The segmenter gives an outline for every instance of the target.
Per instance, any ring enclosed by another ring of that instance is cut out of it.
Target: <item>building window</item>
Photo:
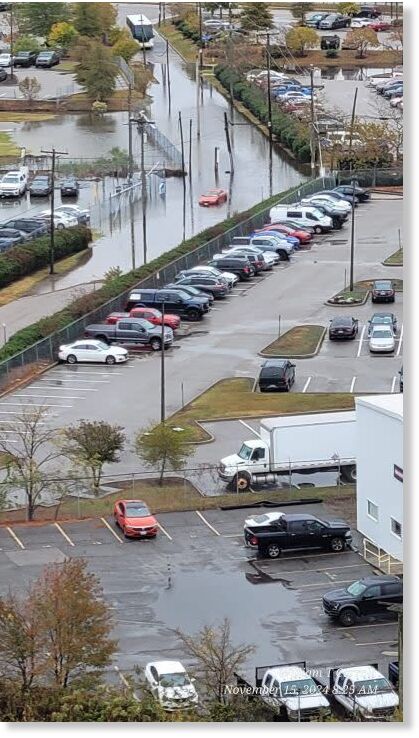
[[[369,500],[367,500],[367,508],[368,516],[373,519],[373,520],[378,521],[378,507],[376,504]]]
[[[399,522],[392,518],[391,519],[391,530],[394,535],[401,539],[402,537],[402,526]]]

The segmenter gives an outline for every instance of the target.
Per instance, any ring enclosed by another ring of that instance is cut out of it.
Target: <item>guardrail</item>
[[[6,360],[0,362],[0,388],[9,380],[11,372],[21,369],[25,366],[47,360],[55,361],[58,348],[61,344],[69,343],[82,336],[87,325],[100,322],[111,312],[118,312],[124,310],[129,295],[134,289],[143,288],[159,289],[167,283],[172,282],[179,271],[189,269],[201,262],[211,259],[213,255],[231,243],[233,237],[245,235],[251,231],[262,227],[269,217],[269,207],[250,217],[216,237],[211,239],[194,250],[176,259],[146,278],[133,285],[129,289],[72,323]],[[302,184],[286,195],[278,198],[277,203],[291,203],[319,190],[335,186],[335,177],[323,177]]]
[[[370,539],[364,538],[363,543],[363,553],[364,559],[380,570],[387,574],[402,573],[403,569],[403,563],[394,557]]]

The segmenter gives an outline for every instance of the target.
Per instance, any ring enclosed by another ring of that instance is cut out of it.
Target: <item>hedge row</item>
[[[142,280],[161,269],[179,257],[190,252],[255,214],[276,204],[280,196],[284,196],[296,188],[292,188],[262,202],[247,211],[235,215],[203,231],[145,265],[108,281],[99,289],[91,293],[79,297],[62,310],[38,321],[14,334],[0,350],[0,361],[7,359],[66,326],[128,290],[134,287]]]
[[[0,288],[4,287],[25,276],[49,264],[50,252],[50,236],[46,235],[21,245],[13,247],[0,255]],[[87,248],[91,239],[91,230],[83,226],[77,226],[55,233],[55,243],[54,256],[56,260],[79,252]]]
[[[268,104],[266,95],[264,91],[247,82],[240,73],[229,67],[222,65],[217,65],[214,71],[216,77],[228,91],[232,90],[233,97],[238,100],[264,124],[268,123]],[[274,136],[293,153],[296,159],[303,163],[310,162],[310,143],[309,132],[305,126],[293,116],[282,111],[275,105],[273,105],[272,116],[272,131]]]
[[[186,19],[173,19],[173,25],[181,32],[183,36],[192,40],[198,47],[202,47],[204,45],[200,37],[199,31],[194,28],[190,25]]]

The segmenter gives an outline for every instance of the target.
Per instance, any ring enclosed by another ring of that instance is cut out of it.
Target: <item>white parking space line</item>
[[[17,544],[20,548],[24,550],[26,548],[25,547],[21,540],[11,528],[7,526],[6,529]]]
[[[365,332],[366,330],[366,326],[364,325],[362,329],[361,334],[359,341],[359,345],[357,355],[358,358],[360,356],[362,349],[362,345],[364,337]]]
[[[173,539],[165,529],[158,521],[157,524],[162,533],[171,541],[173,541]]]
[[[239,422],[249,430],[255,435],[260,438],[261,437],[259,433],[255,430],[248,424],[244,421],[240,419],[239,418]]]
[[[88,384],[95,383],[93,384],[100,383],[110,383],[109,380],[87,380],[81,379],[83,380],[75,379],[63,379],[60,381],[65,382],[69,382],[86,383],[90,383]],[[49,381],[51,380],[45,379],[41,379],[38,381],[45,382]]]
[[[322,582],[324,583],[308,584],[304,584],[298,585],[298,589],[307,588],[323,587],[331,585],[330,584],[330,582]],[[333,580],[334,585],[335,584],[344,584],[353,582],[353,579],[349,580]]]
[[[122,538],[117,534],[105,518],[101,517],[100,519],[103,523],[117,540],[121,543],[123,543],[124,542]]]
[[[355,375],[352,379],[350,387],[350,393],[353,393],[355,384],[356,382],[357,377]]]
[[[358,647],[362,647],[371,646],[381,645],[394,644],[395,642],[397,637],[395,636],[394,640],[388,641],[373,642],[363,643],[355,643],[354,645]]]
[[[81,374],[89,376],[96,376],[94,375],[103,376],[112,376],[116,375],[118,376],[122,376],[123,372],[106,372],[91,370],[93,371],[80,371],[74,372],[69,370],[65,370],[55,369],[57,370],[52,370],[48,373],[49,375],[70,376],[77,376]]]
[[[28,398],[49,399],[64,399],[68,400],[79,399],[81,398],[78,396],[73,396],[53,395],[49,395],[29,394],[19,394],[18,397]]]
[[[391,393],[394,393],[395,391],[395,387],[397,379],[397,376],[394,376],[392,380],[391,391]]]
[[[28,402],[30,403],[14,402],[2,402],[0,407],[7,406],[14,406],[37,407],[54,407],[69,408],[74,407],[71,405],[48,404],[44,403],[36,403]]]
[[[42,391],[51,389],[52,390],[57,390],[61,389],[59,384],[56,385],[45,385],[41,386],[35,385],[31,385],[31,389],[37,389],[42,390]],[[89,392],[98,392],[99,390],[100,389],[92,388],[82,388],[72,387],[74,386],[66,388],[68,391]]]
[[[140,702],[140,699],[133,690],[131,685],[122,673],[117,665],[114,665],[114,668],[119,677],[119,678],[124,685],[130,692],[132,697],[135,701]]]
[[[220,536],[220,534],[206,519],[201,513],[200,511],[195,511],[198,516],[203,522],[216,536]]]
[[[311,381],[312,377],[310,375],[306,381],[306,382],[302,390],[302,393],[306,393]]]
[[[403,325],[402,325],[400,333],[399,342],[396,354],[396,356],[399,356],[401,350],[403,338]]]
[[[55,522],[54,525],[56,528],[70,545],[73,547],[75,546],[74,542],[71,539],[59,524],[60,523]]]

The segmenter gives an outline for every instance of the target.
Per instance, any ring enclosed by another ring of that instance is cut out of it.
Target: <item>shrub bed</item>
[[[266,125],[268,121],[268,103],[264,91],[247,82],[240,73],[229,67],[218,65],[214,71],[215,76],[227,91],[232,90],[233,97],[244,105],[259,120]],[[303,163],[310,162],[310,147],[309,132],[300,121],[298,121],[290,115],[280,110],[278,106],[273,105],[272,114],[272,133],[286,148],[290,149],[297,160]]]
[[[0,255],[0,288],[4,287],[23,277],[28,275],[39,269],[48,265],[50,256],[50,236],[47,235],[21,245],[13,247]],[[91,239],[91,230],[83,226],[77,226],[55,234],[55,244],[54,255],[56,260],[79,252],[87,248]]]

